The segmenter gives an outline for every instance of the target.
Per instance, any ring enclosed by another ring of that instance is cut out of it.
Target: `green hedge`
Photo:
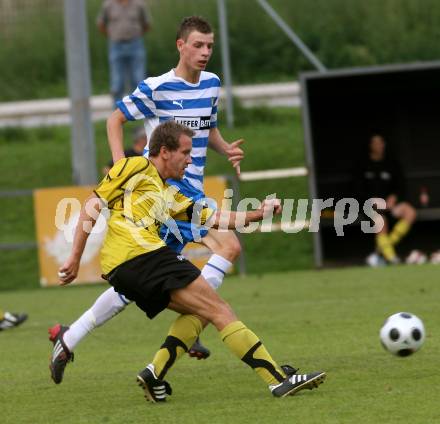
[[[364,0],[268,0],[271,4],[328,68],[334,68],[414,61],[437,60],[440,56],[440,3],[435,0]],[[28,0],[17,15],[7,15],[0,4],[1,25],[0,30],[0,55],[2,62],[0,69],[0,101],[64,96],[66,92],[62,2],[49,3],[45,0]],[[257,4],[256,0],[226,0],[229,19],[230,45],[234,82],[243,83],[295,79],[299,71],[311,69],[310,65],[279,29]],[[177,55],[174,46],[176,26],[183,16],[198,14],[205,16],[218,28],[216,0],[149,0],[148,4],[153,18],[153,30],[145,37],[148,48],[148,71],[153,75],[165,72],[176,63]],[[106,41],[96,28],[95,21],[102,0],[87,0],[87,4],[93,85],[94,94],[108,92],[108,73]],[[209,69],[221,74],[220,49],[217,47]]]

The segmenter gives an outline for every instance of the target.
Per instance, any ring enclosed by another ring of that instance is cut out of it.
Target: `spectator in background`
[[[387,153],[385,140],[382,135],[376,134],[371,137],[368,146],[368,156],[361,162],[356,171],[356,176],[357,188],[360,200],[364,201],[369,198],[383,198],[386,202],[386,210],[379,211],[384,219],[384,225],[382,230],[376,234],[376,246],[377,252],[381,254],[387,263],[394,264],[399,262],[399,258],[396,254],[395,247],[409,231],[416,217],[416,210],[406,201],[405,184],[402,172],[399,163]],[[390,229],[390,217],[397,219],[397,223]]]
[[[97,19],[97,24],[100,31],[109,39],[108,46],[108,51],[110,70],[110,87],[115,103],[122,98],[125,93],[133,91],[135,89],[138,82],[146,78],[146,51],[143,40],[143,34],[150,29],[150,25],[145,5],[143,0],[105,0]],[[129,87],[125,91],[125,84],[128,79]]]
[[[24,322],[28,317],[29,316],[25,313],[12,313],[0,310],[0,331],[1,331],[14,328],[18,326]]]
[[[144,148],[147,142],[147,139],[144,127],[139,127],[133,131],[133,142],[132,147],[124,151],[125,157],[142,156]],[[113,160],[110,160],[107,164],[102,171],[103,175],[107,175],[108,172],[113,165]]]

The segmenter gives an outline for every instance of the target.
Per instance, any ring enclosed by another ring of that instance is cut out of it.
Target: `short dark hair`
[[[172,120],[169,120],[157,126],[153,132],[151,136],[148,148],[149,148],[149,156],[154,157],[158,156],[162,146],[167,148],[168,150],[173,151],[177,150],[179,147],[179,140],[181,135],[186,135],[191,138],[195,135],[194,131],[193,131],[188,127],[178,123]]]
[[[181,23],[178,29],[176,36],[176,40],[181,39],[186,40],[191,32],[196,31],[205,34],[209,34],[213,32],[211,27],[207,20],[200,16],[190,16],[184,18]]]

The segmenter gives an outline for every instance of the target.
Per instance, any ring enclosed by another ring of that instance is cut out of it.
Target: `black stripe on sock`
[[[254,369],[259,367],[264,368],[280,383],[284,381],[285,379],[275,368],[270,362],[263,359],[257,359],[252,356],[258,348],[263,344],[259,341],[242,357],[242,361]]]
[[[176,359],[177,355],[177,347],[182,347],[186,353],[188,349],[187,346],[179,339],[173,336],[168,335],[161,347],[161,349],[167,349],[169,353],[170,357],[163,369],[158,376],[159,379],[163,379],[169,369],[174,363]]]

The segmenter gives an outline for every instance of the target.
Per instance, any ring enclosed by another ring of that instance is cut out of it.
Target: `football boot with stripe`
[[[72,351],[71,353],[65,344],[63,338],[63,334],[70,328],[67,326],[63,326],[60,324],[58,324],[53,327],[49,329],[49,340],[54,344],[51,358],[49,368],[51,373],[51,377],[56,384],[60,384],[62,382],[65,368],[67,365],[67,363],[74,360],[74,355]]]
[[[323,383],[326,377],[326,372],[313,372],[309,374],[295,374],[288,376],[281,384],[269,386],[269,388],[275,397],[284,397],[289,395],[293,395],[300,391],[300,390],[317,388],[321,384]]]
[[[146,368],[139,372],[137,377],[137,381],[138,385],[142,388],[144,392],[144,397],[149,401],[154,402],[165,402],[167,396],[172,394],[172,389],[167,381],[158,379],[155,373],[154,364],[149,364]]]

